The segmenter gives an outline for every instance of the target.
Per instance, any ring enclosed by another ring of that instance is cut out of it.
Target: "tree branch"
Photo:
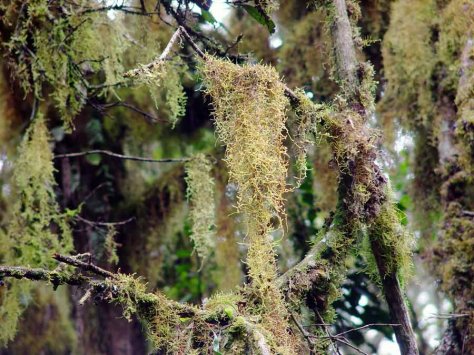
[[[86,271],[88,271],[104,277],[114,279],[117,275],[113,273],[99,267],[91,263],[87,263],[79,260],[75,257],[69,256],[65,256],[57,253],[53,254],[53,258],[58,261],[68,264]]]
[[[168,163],[181,162],[185,162],[189,160],[189,158],[173,158],[159,159],[155,159],[144,157],[131,156],[127,155],[120,154],[105,150],[92,150],[88,151],[73,153],[59,154],[54,156],[54,159],[63,158],[68,158],[79,157],[94,154],[100,154],[116,158],[127,160],[156,163]]]
[[[82,275],[69,275],[55,271],[49,271],[44,269],[38,268],[31,269],[29,268],[13,266],[0,266],[0,279],[8,277],[19,279],[27,279],[35,281],[43,281],[50,282],[55,285],[65,284],[77,286],[81,285],[90,280]]]
[[[343,89],[348,99],[350,100],[354,99],[358,85],[358,81],[356,73],[358,65],[358,62],[356,56],[351,25],[348,17],[345,0],[334,0],[335,18],[332,27],[334,42],[334,48],[337,67],[337,71]]]

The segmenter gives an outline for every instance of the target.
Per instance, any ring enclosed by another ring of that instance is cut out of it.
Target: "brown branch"
[[[358,65],[355,50],[351,25],[348,17],[345,0],[334,0],[335,18],[332,27],[334,42],[334,48],[336,60],[337,70],[342,87],[345,92],[347,98],[351,100],[354,98],[357,91],[358,81],[356,73]]]
[[[107,278],[116,279],[117,275],[113,273],[99,267],[91,263],[87,263],[79,260],[75,257],[62,255],[57,253],[53,254],[53,258],[58,261],[68,264],[86,271],[88,271]]]
[[[19,279],[27,279],[35,281],[43,281],[50,282],[55,285],[63,284],[74,285],[76,286],[81,285],[88,281],[88,279],[81,275],[67,275],[54,271],[49,271],[44,269],[38,268],[29,268],[13,266],[0,266],[0,279],[2,278],[9,277]]]
[[[74,153],[59,154],[54,156],[55,159],[62,158],[66,158],[79,157],[94,154],[100,154],[116,158],[127,160],[156,163],[168,163],[181,162],[185,162],[189,160],[189,158],[175,158],[155,159],[144,157],[131,156],[127,155],[120,154],[105,150],[91,150],[87,151]]]

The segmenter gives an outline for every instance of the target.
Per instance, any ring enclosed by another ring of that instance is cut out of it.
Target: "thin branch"
[[[132,70],[125,73],[123,77],[135,77],[160,65],[168,56],[172,48],[180,36],[181,33],[184,28],[180,26],[175,32],[168,43],[161,55],[151,62],[138,68]]]
[[[58,261],[68,264],[86,271],[88,271],[104,277],[109,278],[115,279],[117,276],[113,273],[99,267],[91,263],[87,263],[79,260],[75,257],[62,255],[57,253],[53,254],[53,258]]]
[[[78,216],[75,217],[80,221],[85,223],[91,226],[105,226],[110,227],[115,226],[119,226],[127,224],[135,220],[135,216],[122,221],[114,222],[102,222],[92,221],[82,217],[78,215]]]
[[[120,101],[112,103],[104,104],[95,104],[89,101],[90,104],[96,109],[101,112],[102,112],[106,109],[107,109],[119,106],[127,108],[144,116],[148,121],[152,123],[161,122],[169,122],[169,121],[162,119],[140,109],[133,105],[129,104],[130,103]]]
[[[358,353],[366,355],[370,355],[369,354],[363,351],[357,347],[351,344],[351,343],[344,339],[342,339],[338,337],[334,337],[335,340],[346,345],[347,346],[357,351]]]
[[[132,156],[120,154],[105,150],[91,150],[87,151],[74,153],[59,154],[54,156],[54,159],[63,158],[68,158],[79,157],[94,154],[100,154],[120,159],[137,161],[155,163],[166,163],[185,162],[189,160],[189,158],[175,158],[155,159],[143,157]]]
[[[354,328],[348,330],[334,335],[336,337],[344,335],[348,333],[364,329],[376,326],[391,326],[393,327],[400,326],[400,324],[386,323],[369,323],[371,324],[366,324],[366,325]]]
[[[314,344],[313,340],[311,338],[311,334],[308,333],[304,328],[297,320],[293,313],[291,311],[290,315],[293,321],[301,333],[307,341],[311,349],[313,348]]]

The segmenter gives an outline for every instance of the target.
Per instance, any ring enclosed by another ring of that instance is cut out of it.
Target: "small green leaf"
[[[210,12],[203,9],[201,15],[204,21],[209,23],[212,24],[216,24],[218,22]]]
[[[91,154],[86,156],[86,160],[92,165],[97,166],[100,164],[101,160],[101,156],[98,154]]]
[[[228,317],[230,319],[232,319],[234,315],[234,310],[233,308],[229,306],[230,307],[225,307],[224,312]]]
[[[242,5],[246,12],[258,22],[263,25],[267,27],[270,33],[274,33],[275,29],[275,24],[269,16],[262,10],[258,9],[258,8],[247,5]]]

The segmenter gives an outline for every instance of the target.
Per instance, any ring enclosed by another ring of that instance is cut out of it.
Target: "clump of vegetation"
[[[192,226],[192,230],[191,239],[193,240],[195,249],[201,259],[206,259],[214,249],[216,240],[215,233],[215,205],[214,180],[211,175],[212,167],[210,161],[206,158],[204,154],[198,154],[186,163],[186,172],[187,196],[190,202],[190,218]]]
[[[59,208],[56,202],[54,190],[55,185],[51,151],[49,143],[49,134],[42,114],[38,113],[25,135],[19,148],[18,155],[13,175],[13,190],[15,198],[11,213],[12,217],[7,228],[7,235],[9,250],[5,250],[3,262],[13,260],[17,263],[34,267],[45,267],[52,266],[50,255],[52,250],[59,252],[69,252],[73,249],[71,233],[66,218],[59,212]],[[0,342],[7,341],[13,337],[18,319],[29,301],[20,303],[20,297],[27,300],[32,286],[13,282],[10,289],[1,299],[2,305],[0,315],[2,327]]]
[[[396,211],[396,206],[390,198],[383,206],[378,216],[369,227],[367,233],[367,238],[363,244],[363,252],[368,262],[367,271],[372,278],[380,283],[382,278],[393,273],[397,273],[400,281],[405,281],[412,273],[412,253],[414,241],[412,236],[403,228],[400,222],[401,217],[400,212]],[[378,240],[383,249],[381,252],[384,264],[383,274],[381,275],[374,260],[371,248],[371,244],[374,240]]]
[[[24,263],[33,266],[42,266],[51,265],[50,256],[51,249],[60,252],[68,252],[72,250],[72,239],[66,218],[59,211],[55,198],[54,188],[56,184],[54,178],[54,170],[52,162],[52,154],[49,141],[49,134],[43,117],[40,112],[27,131],[19,148],[18,155],[13,175],[14,189],[17,199],[14,205],[14,217],[11,221],[8,230],[9,237],[16,242],[15,249],[16,257]],[[52,229],[53,224],[56,231]]]
[[[387,80],[386,90],[382,103],[382,110],[387,121],[399,118],[407,125],[416,126],[417,124],[429,122],[433,114],[433,106],[431,90],[432,75],[436,62],[431,43],[432,35],[431,28],[435,14],[435,0],[402,0],[393,4],[391,22],[389,29],[385,35],[383,46],[384,69]]]
[[[181,82],[182,78],[187,69],[186,65],[178,57],[171,60],[164,59],[151,67],[142,66],[137,69],[137,74],[136,78],[138,83],[145,85],[148,89],[155,105],[156,109],[160,111],[161,105],[165,106],[168,112],[167,118],[174,128],[178,121],[185,113],[187,99]]]
[[[286,119],[285,108],[289,104],[284,95],[284,87],[274,69],[261,65],[249,65],[239,66],[227,61],[207,56],[201,64],[201,72],[203,76],[207,94],[212,97],[217,134],[219,138],[226,146],[225,160],[229,168],[229,181],[238,185],[237,200],[237,210],[244,214],[249,244],[247,259],[250,276],[258,301],[255,306],[257,314],[262,315],[262,325],[273,334],[279,352],[290,353],[295,346],[294,341],[288,332],[287,311],[280,291],[275,283],[277,268],[270,233],[277,227],[282,227],[285,216],[283,194],[287,191],[286,180],[288,165],[287,150],[283,143],[286,137]],[[279,224],[275,227],[271,225],[275,220]]]

